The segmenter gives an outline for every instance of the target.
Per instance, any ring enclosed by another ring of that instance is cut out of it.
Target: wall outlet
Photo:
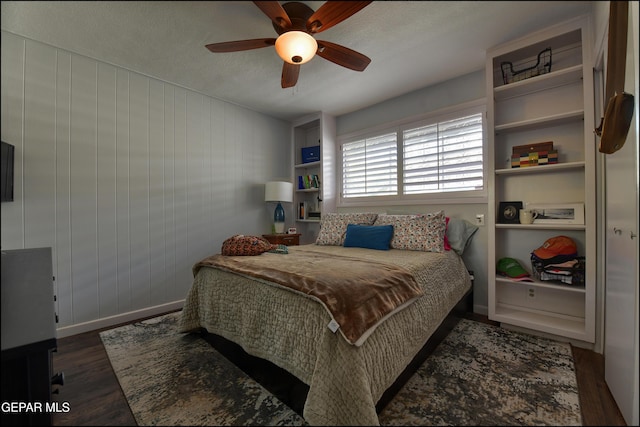
[[[529,299],[534,299],[535,297],[535,289],[533,288],[529,288],[528,291],[527,295]]]
[[[476,214],[476,225],[479,226],[484,226],[485,224],[485,219],[484,214]]]

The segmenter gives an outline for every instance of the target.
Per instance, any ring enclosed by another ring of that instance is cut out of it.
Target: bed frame
[[[309,387],[292,374],[269,361],[249,354],[239,345],[218,335],[201,330],[201,337],[233,363],[245,372],[298,414],[303,417],[303,409]],[[421,349],[389,388],[382,395],[376,405],[376,411],[378,415],[400,390],[438,345],[451,331],[465,314],[473,311],[473,279],[472,287],[453,308]]]

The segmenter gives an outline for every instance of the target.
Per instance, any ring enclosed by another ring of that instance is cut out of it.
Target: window
[[[393,195],[397,194],[398,184],[397,169],[397,138],[395,132],[371,138],[367,138],[343,145],[343,197]]]
[[[483,165],[484,153],[484,112],[476,108],[474,112],[459,113],[429,120],[424,120],[386,129],[364,137],[354,137],[342,143],[342,189],[341,194],[343,202],[375,198],[397,200],[409,200],[420,195],[424,201],[424,194],[451,198],[469,196],[484,196],[485,181]]]
[[[433,192],[474,190],[483,188],[483,146],[482,115],[478,113],[474,115],[407,130],[403,131],[403,172],[404,194],[420,194]]]

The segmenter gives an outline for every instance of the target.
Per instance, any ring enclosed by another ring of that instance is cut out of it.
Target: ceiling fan
[[[278,1],[254,1],[260,10],[271,19],[273,27],[280,37],[243,40],[208,44],[206,48],[215,53],[249,50],[271,46],[275,46],[276,51],[284,62],[282,71],[281,84],[282,88],[294,87],[298,79],[301,64],[306,63],[316,54],[325,59],[347,68],[357,71],[363,71],[371,61],[367,56],[343,46],[328,41],[316,40],[312,35],[326,30],[345,20],[372,2],[370,1],[327,1],[315,11],[305,4],[300,2],[288,2],[281,5]]]

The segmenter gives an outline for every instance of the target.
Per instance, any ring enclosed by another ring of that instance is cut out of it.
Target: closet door
[[[638,425],[638,304],[639,299],[638,282],[639,241],[638,234],[638,178],[639,174],[638,155],[638,49],[637,40],[638,34],[637,5],[631,5],[632,13],[629,20],[630,32],[628,36],[627,62],[625,91],[635,94],[635,113],[625,145],[617,152],[605,156],[606,182],[606,289],[605,325],[605,379],[628,425]],[[635,12],[635,22],[632,17]]]

